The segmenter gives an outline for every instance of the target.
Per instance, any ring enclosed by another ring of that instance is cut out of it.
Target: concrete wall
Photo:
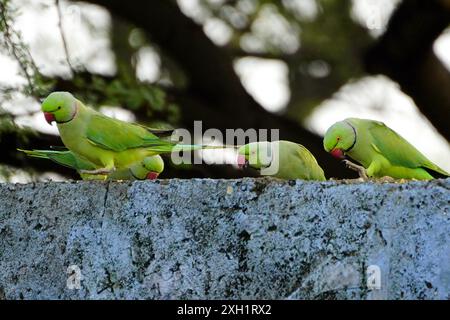
[[[126,183],[76,182],[72,183],[0,184],[0,299],[105,299],[250,298],[297,299],[450,299],[450,179],[399,184],[281,181],[263,179],[223,180],[193,179]],[[380,268],[380,289],[368,288],[366,270],[371,265]],[[78,270],[81,274],[80,288],[76,290]]]

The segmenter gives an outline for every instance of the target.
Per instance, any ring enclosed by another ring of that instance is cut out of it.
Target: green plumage
[[[271,165],[279,168],[272,176],[282,179],[293,179],[316,180],[322,181],[326,180],[323,170],[318,164],[314,156],[303,146],[293,142],[280,140],[272,142],[257,142],[248,144],[240,147],[239,154],[243,155],[249,161],[249,165],[254,168],[259,169],[267,168]]]
[[[396,178],[427,180],[442,176],[448,177],[450,175],[429,160],[411,144],[382,122],[364,119],[350,118],[333,125],[327,132],[324,138],[324,149],[330,152],[337,149],[341,150],[351,158],[363,165],[369,177],[379,177],[388,176]]]
[[[141,126],[136,124],[132,124],[108,117],[93,110],[86,109],[91,115],[86,130],[86,137],[91,143],[104,149],[119,152],[137,148],[156,148],[154,152],[165,151],[171,151],[176,144],[171,142],[160,139],[157,135],[153,133],[152,129]]]

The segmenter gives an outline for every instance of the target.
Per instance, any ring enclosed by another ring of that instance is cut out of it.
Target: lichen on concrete
[[[240,180],[178,179],[140,182],[82,182],[21,184],[0,184],[0,299],[450,299],[450,179],[426,182],[392,183],[362,183],[286,181],[248,178]],[[367,287],[367,268],[372,265],[380,268],[381,289]],[[69,266],[76,266],[81,272],[80,289],[72,289],[67,284],[72,276],[66,271]]]

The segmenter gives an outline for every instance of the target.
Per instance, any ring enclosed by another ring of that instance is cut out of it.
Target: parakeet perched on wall
[[[97,174],[87,174],[79,171],[84,170],[95,170],[99,167],[89,161],[78,156],[74,153],[68,150],[27,150],[17,149],[32,157],[47,159],[59,164],[75,170],[79,173],[83,180],[141,180],[148,179],[152,180],[157,178],[160,173],[164,170],[164,163],[162,158],[158,155],[146,157],[142,160],[130,165],[129,167],[115,170],[107,175]]]
[[[447,177],[450,175],[429,160],[407,141],[394,131],[381,122],[372,120],[353,118],[348,118],[331,126],[326,133],[323,142],[325,150],[335,157],[340,159],[344,159],[345,155],[360,163],[363,167],[348,162],[349,166],[358,171],[363,178],[372,177],[382,177],[386,176],[399,179],[411,179],[426,180],[441,177]]]
[[[56,122],[63,143],[72,152],[94,164],[98,168],[94,170],[81,170],[81,173],[98,174],[108,174],[115,169],[127,168],[132,164],[138,162],[147,157],[163,153],[197,150],[216,147],[193,145],[182,145],[174,142],[161,139],[162,136],[171,134],[173,130],[161,130],[148,128],[143,126],[122,121],[108,117],[86,106],[71,94],[67,92],[52,92],[43,102],[41,108],[48,123]]]
[[[314,156],[303,146],[293,142],[280,140],[282,141],[264,142],[257,142],[251,143],[241,146],[238,150],[238,166],[248,165],[253,168],[261,170],[262,174],[265,173],[260,169],[268,168],[271,166],[279,170],[270,174],[272,176],[283,179],[293,179],[316,180],[322,181],[326,180],[323,170],[318,164]]]
[[[144,179],[152,180],[157,179],[159,175],[163,172],[164,168],[164,162],[160,155],[155,155],[144,158],[143,160],[129,166],[128,168],[116,170],[108,175],[108,180],[146,180]]]

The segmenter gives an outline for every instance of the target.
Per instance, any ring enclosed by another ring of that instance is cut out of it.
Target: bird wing
[[[324,180],[325,180],[325,178],[323,170],[319,165],[317,161],[310,151],[307,148],[300,144],[297,144],[298,148],[296,148],[297,155],[301,158],[305,165],[304,171],[305,170],[309,171],[309,177],[310,175],[313,179]]]
[[[156,152],[170,152],[176,144],[172,142],[160,139],[156,134],[167,134],[170,130],[163,130],[147,128],[136,124],[129,123],[115,119],[110,118],[99,113],[95,113],[90,118],[87,128],[86,136],[89,141],[99,147],[108,150],[119,152],[135,148],[148,148]]]
[[[410,168],[422,168],[431,170],[447,176],[448,174],[429,160],[419,151],[401,136],[381,122],[375,122],[369,127],[369,131],[373,139],[372,145],[375,150],[381,154],[394,165]]]

